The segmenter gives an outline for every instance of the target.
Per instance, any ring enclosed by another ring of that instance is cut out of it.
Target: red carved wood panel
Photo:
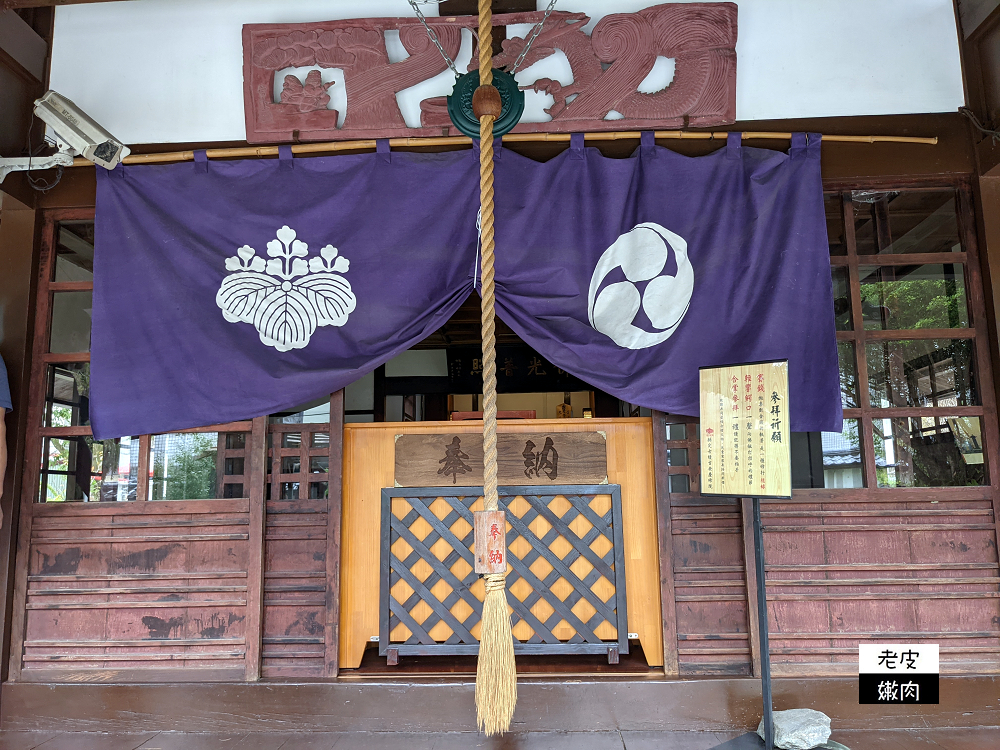
[[[244,679],[249,523],[249,503],[247,499],[129,503],[35,505],[32,516],[21,680],[126,681],[168,675],[170,680]]]
[[[262,636],[262,677],[326,677],[328,511],[329,507],[330,423],[269,424],[269,490],[266,503],[263,631]]]
[[[584,13],[554,11],[545,23],[522,64],[521,71],[560,50],[571,66],[572,82],[564,85],[546,77],[522,87],[553,96],[553,103],[546,111],[551,121],[519,124],[513,132],[555,132],[650,129],[729,124],[735,121],[737,13],[736,3],[661,4],[633,13],[612,13],[601,19],[589,36],[582,31],[591,19]],[[447,135],[455,130],[448,117],[444,95],[420,101],[420,127],[407,127],[395,95],[448,69],[445,62],[416,18],[370,18],[304,24],[250,24],[243,27],[244,93],[247,139],[250,143],[411,136]],[[457,58],[463,30],[476,27],[475,16],[428,18],[449,58]],[[662,90],[646,93],[637,90],[660,57],[674,60],[674,78]],[[341,128],[337,126],[340,113],[330,107],[330,88],[342,84],[322,81],[324,68],[343,70],[347,106]],[[504,39],[502,52],[494,58],[494,67],[511,66],[524,48],[525,38]],[[543,12],[494,15],[494,25],[535,24],[543,19]],[[395,30],[408,57],[391,63],[384,35]],[[312,67],[302,78],[288,69]],[[276,76],[282,76],[280,94],[275,101]],[[470,69],[477,66],[475,54]]]

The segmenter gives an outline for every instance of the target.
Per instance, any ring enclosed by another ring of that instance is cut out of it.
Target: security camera
[[[58,140],[83,157],[109,170],[114,168],[131,150],[105,130],[72,102],[51,89],[41,98],[35,101],[34,114],[48,124]]]
[[[35,102],[34,114],[47,124],[58,145],[59,151],[55,154],[43,157],[0,158],[0,183],[11,171],[43,170],[58,166],[72,166],[74,156],[79,155],[110,171],[130,153],[130,149],[104,129],[71,101],[51,90]]]

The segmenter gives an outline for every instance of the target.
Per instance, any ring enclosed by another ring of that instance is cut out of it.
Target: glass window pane
[[[75,291],[73,292],[57,292],[53,294],[51,327],[49,351],[59,353],[87,352],[90,348],[92,291]]]
[[[68,363],[48,366],[47,371],[45,403],[43,417],[43,426],[54,427],[89,425],[89,363]]]
[[[847,254],[846,244],[844,234],[843,211],[841,194],[824,194],[824,202],[830,250],[830,254],[836,256],[843,256]]]
[[[686,493],[690,492],[690,480],[688,475],[684,474],[677,474],[673,475],[669,475],[669,493]]]
[[[962,250],[959,240],[954,190],[899,192],[856,191],[851,195],[854,204],[855,234],[859,254],[881,254],[958,252]]]
[[[92,437],[44,438],[38,502],[89,501],[124,501],[135,500],[137,483],[138,439],[131,437],[97,442]]]
[[[905,340],[867,343],[867,359],[871,405],[877,407],[942,406],[967,406],[980,404],[974,376],[974,345],[972,340],[935,339],[931,340]]]
[[[226,433],[226,449],[231,450],[241,450],[246,448],[246,433]]]
[[[968,327],[969,322],[964,281],[964,267],[960,264],[927,264],[923,265],[897,267],[883,266],[860,266],[861,295],[865,329],[874,330],[922,328],[945,328]]]
[[[863,488],[863,481],[859,426],[860,419],[844,419],[842,433],[830,432],[792,433],[791,440],[792,479],[793,489],[818,488]]]
[[[328,482],[324,481],[319,482],[311,482],[309,485],[309,495],[310,499],[320,499],[328,497]]]
[[[982,485],[986,481],[982,447],[981,422],[979,417],[921,417],[876,420],[872,423],[879,487],[929,487]]]
[[[281,447],[286,448],[301,448],[301,433],[282,433]]]
[[[855,355],[854,342],[838,342],[838,358],[839,362],[842,403],[843,408],[855,408],[859,407],[857,368]]]
[[[225,433],[176,433],[153,435],[151,439],[150,456],[151,474],[148,497],[149,501],[213,499],[224,497],[235,490],[236,483],[227,491],[225,487],[225,477],[242,474],[245,456],[225,456],[223,461],[219,455],[220,447],[227,444]]]
[[[849,278],[849,270],[845,267],[833,267],[831,270],[832,274],[835,321],[837,330],[853,330]]]
[[[329,469],[329,456],[313,456],[309,458],[310,469],[310,473],[327,473]]]
[[[225,483],[223,493],[223,498],[241,498],[245,497],[243,490],[243,483]]]
[[[299,482],[285,482],[281,484],[280,500],[293,500],[298,499],[299,489]]]
[[[311,437],[310,444],[310,448],[329,448],[329,433],[323,432],[314,432]]]
[[[667,439],[673,441],[681,441],[686,440],[686,424],[683,423],[667,424]]]
[[[70,221],[58,223],[56,230],[56,257],[53,281],[66,282],[93,281],[94,239],[94,221]]]
[[[300,472],[300,467],[301,465],[299,456],[284,456],[281,460],[281,474],[296,474]]]
[[[667,449],[667,460],[668,466],[688,466],[688,449],[678,448]]]

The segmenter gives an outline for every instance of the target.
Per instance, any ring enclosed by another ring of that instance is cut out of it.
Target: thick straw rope
[[[495,344],[493,138],[493,115],[487,114],[480,117],[480,153],[482,333],[484,413],[483,433],[484,441],[484,494],[485,510],[498,510],[497,428]],[[509,730],[516,702],[516,672],[504,574],[485,574],[485,592],[477,667],[476,698],[478,726],[489,736]],[[481,86],[492,85],[491,0],[479,0],[479,70]]]

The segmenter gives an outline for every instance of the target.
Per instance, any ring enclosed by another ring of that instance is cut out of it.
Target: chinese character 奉
[[[445,457],[438,462],[444,465],[438,469],[437,474],[453,475],[453,484],[457,483],[457,474],[470,472],[473,470],[462,460],[469,458],[468,454],[461,450],[459,436],[454,436],[452,441],[446,448]]]

